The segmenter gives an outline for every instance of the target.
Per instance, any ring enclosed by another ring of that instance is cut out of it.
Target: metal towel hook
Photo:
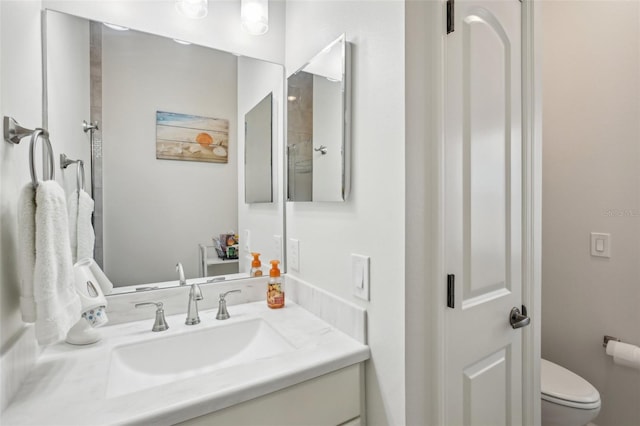
[[[44,128],[37,128],[33,130],[23,127],[12,117],[4,116],[4,138],[8,143],[19,144],[23,138],[31,136],[29,152],[30,152],[29,162],[32,181],[34,188],[38,186],[38,178],[35,169],[35,149],[38,139],[42,139],[48,154],[48,166],[49,176],[47,180],[53,180],[55,176],[53,153],[52,147],[49,138],[49,133]]]
[[[40,128],[36,128],[31,137],[29,152],[30,151],[29,163],[32,182],[34,188],[38,187],[38,178],[35,169],[35,146],[38,139],[42,139],[47,150],[49,166],[48,168],[49,172],[49,176],[47,180],[53,180],[55,176],[53,153],[52,147],[46,130]]]
[[[63,152],[60,156],[60,168],[65,169],[71,164],[77,163],[78,166],[76,170],[76,179],[78,192],[85,189],[85,177],[84,164],[83,160],[77,159],[79,160],[72,160],[67,157]]]

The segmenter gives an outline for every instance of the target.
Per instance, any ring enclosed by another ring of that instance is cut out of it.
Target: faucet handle
[[[169,327],[166,321],[164,314],[163,303],[161,302],[143,302],[135,304],[135,309],[144,306],[151,305],[155,305],[157,309],[156,312],[156,316],[154,324],[152,328],[152,332],[166,331]]]
[[[224,300],[227,295],[231,293],[239,293],[242,291],[239,289],[234,289],[236,290],[232,290],[222,293],[220,293],[219,296],[221,300]]]
[[[225,298],[228,294],[233,293],[237,293],[241,292],[240,288],[235,290],[231,290],[224,293],[220,293],[219,296],[219,308],[216,317],[217,320],[225,320],[229,318],[230,316],[227,309],[226,304],[226,300]]]

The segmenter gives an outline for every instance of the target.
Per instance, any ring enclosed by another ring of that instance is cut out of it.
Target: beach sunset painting
[[[228,163],[229,131],[229,121],[225,119],[211,118],[161,111],[156,111],[156,158],[161,159],[223,163]]]

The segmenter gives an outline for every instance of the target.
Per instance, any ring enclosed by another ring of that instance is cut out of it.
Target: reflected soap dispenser
[[[250,277],[259,277],[263,275],[263,273],[261,267],[261,262],[259,258],[260,254],[261,253],[252,252],[253,259],[251,263]]]
[[[278,309],[284,307],[285,303],[285,296],[283,283],[281,278],[280,271],[278,267],[279,261],[277,260],[271,260],[270,262],[272,266],[270,273],[270,277],[268,283],[267,297],[267,301],[268,307],[274,309]]]

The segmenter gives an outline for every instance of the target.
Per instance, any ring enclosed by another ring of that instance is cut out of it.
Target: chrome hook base
[[[99,125],[98,121],[94,121],[96,122],[90,124],[85,120],[83,120],[83,131],[86,133],[90,131],[99,130]]]
[[[36,131],[34,130],[23,127],[13,118],[8,116],[4,116],[4,139],[8,142],[15,144],[19,144],[22,139],[33,134]]]

